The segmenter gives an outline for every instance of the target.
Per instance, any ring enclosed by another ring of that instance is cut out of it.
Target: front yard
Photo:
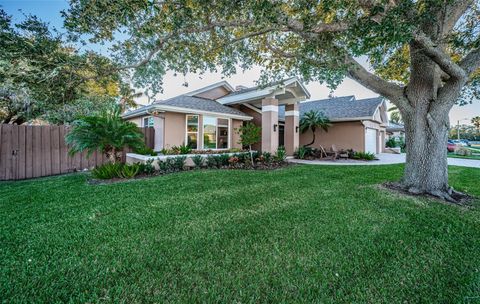
[[[402,165],[349,167],[297,166],[275,171],[192,171],[109,185],[88,185],[86,173],[19,182],[0,183],[0,295],[4,302],[187,302],[289,302],[452,303],[478,303],[480,299],[480,213],[478,208],[464,209],[424,199],[405,198],[378,188],[376,184],[400,178]],[[451,184],[458,189],[480,197],[480,169],[450,167]]]

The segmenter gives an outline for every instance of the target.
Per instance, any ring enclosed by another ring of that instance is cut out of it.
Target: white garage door
[[[365,151],[368,152],[376,154],[377,152],[377,130],[368,128],[366,128],[365,139]]]

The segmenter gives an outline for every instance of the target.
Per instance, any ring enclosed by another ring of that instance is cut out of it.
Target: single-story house
[[[263,128],[261,142],[253,148],[274,153],[280,145],[284,145],[288,155],[292,155],[299,146],[310,142],[312,134],[308,132],[300,134],[299,123],[301,115],[310,110],[322,111],[333,122],[327,133],[320,130],[314,146],[321,145],[327,149],[334,145],[339,149],[350,149],[379,153],[383,151],[387,118],[385,102],[380,98],[357,100],[352,96],[333,98],[324,100],[308,101],[310,94],[303,84],[295,77],[265,86],[248,88],[241,86],[234,88],[226,81],[219,82],[197,90],[165,100],[155,102],[124,114],[124,118],[135,123],[140,127],[155,127],[155,151],[181,145],[187,145],[196,150],[242,148],[239,142],[240,136],[236,130],[245,122],[250,121]]]

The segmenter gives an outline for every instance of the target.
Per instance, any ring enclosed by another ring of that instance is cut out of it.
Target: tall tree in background
[[[117,42],[114,56],[123,67],[133,69],[136,82],[140,87],[150,84],[153,91],[161,90],[161,78],[168,69],[184,73],[220,69],[226,75],[234,74],[238,65],[246,69],[256,64],[265,67],[261,82],[297,75],[308,81],[326,82],[334,88],[346,75],[388,99],[398,108],[404,120],[406,132],[407,160],[401,186],[412,193],[434,195],[454,202],[457,194],[448,184],[446,145],[449,122],[448,114],[453,105],[460,100],[465,101],[478,94],[480,58],[479,37],[479,0],[346,0],[234,1],[228,0],[103,1],[70,0],[70,10],[65,13],[67,26],[73,33],[92,35],[92,41],[113,40],[116,32],[122,30],[127,38]],[[368,70],[356,60],[364,55],[373,67],[374,73]]]
[[[0,122],[21,124],[29,120],[40,118],[56,124],[73,121],[77,115],[85,115],[111,107],[120,94],[120,77],[118,73],[111,73],[114,68],[112,61],[107,58],[92,52],[80,54],[73,48],[66,45],[59,34],[49,30],[48,26],[34,16],[28,16],[20,24],[12,24],[10,16],[0,9]]]
[[[476,127],[477,133],[480,133],[480,116],[477,116],[471,119],[472,124]]]

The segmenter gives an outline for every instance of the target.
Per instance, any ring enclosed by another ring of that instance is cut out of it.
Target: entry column
[[[262,100],[262,151],[265,152],[275,153],[278,148],[279,133],[278,118],[278,100],[274,98],[266,98]]]
[[[293,155],[296,150],[299,146],[299,107],[298,102],[294,104],[289,104],[285,106],[285,124],[284,139],[286,152],[289,156]]]

